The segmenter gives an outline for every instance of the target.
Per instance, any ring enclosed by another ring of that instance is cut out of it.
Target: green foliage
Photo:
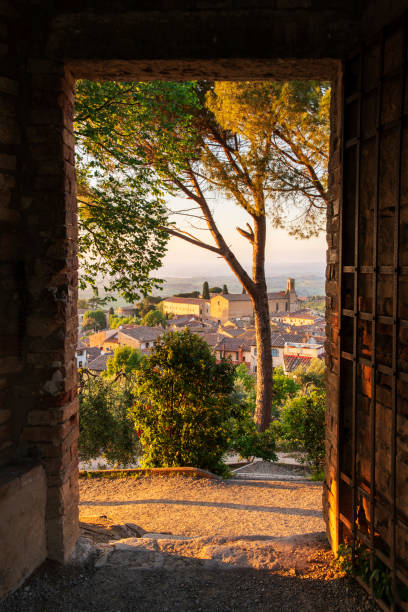
[[[144,298],[142,301],[137,304],[137,312],[139,316],[139,317],[143,318],[146,314],[152,310],[156,310],[155,309],[156,302],[152,301],[153,298],[151,296]],[[159,301],[160,303],[160,298]]]
[[[311,309],[319,312],[324,313],[326,308],[326,297],[324,296],[312,296],[302,303],[302,307]]]
[[[184,239],[224,257],[253,300],[255,310],[260,308],[260,288],[267,293],[263,281],[266,216],[274,228],[287,227],[294,235],[303,238],[318,234],[324,228],[327,197],[328,129],[330,91],[327,85],[311,81],[275,82],[186,82],[100,83],[80,81],[78,87],[75,131],[77,136],[80,228],[81,283],[94,285],[98,274],[107,279],[105,290],[117,291],[129,299],[139,290],[145,296],[160,282],[149,274],[159,268],[170,235]],[[209,198],[215,196],[214,201],[226,198],[248,213],[247,229],[237,228],[238,232],[251,243],[258,279],[251,278],[231,250],[216,223]],[[188,205],[177,213],[200,219],[208,233],[209,243],[197,238],[183,227],[178,226],[167,203],[173,195],[190,199]],[[259,425],[265,426],[269,407],[260,402],[255,413]],[[258,377],[260,387],[271,388],[272,380],[260,370]]]
[[[256,403],[256,380],[255,375],[248,371],[247,366],[243,363],[236,367],[235,390],[238,395],[239,400],[246,405],[252,416],[254,412]]]
[[[291,377],[286,375],[281,367],[274,369],[273,388],[272,418],[278,418],[282,407],[289,398],[294,397],[300,388],[300,384],[294,381]],[[253,413],[255,409],[256,399],[256,376],[249,371],[245,364],[240,364],[236,369],[235,389],[241,396],[248,407]]]
[[[279,367],[274,370],[273,381],[273,391],[272,414],[272,418],[278,418],[282,407],[289,398],[294,397],[300,388],[300,384],[291,377],[285,374],[283,368]]]
[[[129,84],[108,82],[103,83],[84,81],[78,81],[77,86],[75,122],[74,127],[76,139],[79,218],[79,255],[81,267],[80,286],[84,289],[88,284],[98,293],[97,278],[104,277],[104,290],[110,293],[117,293],[130,302],[138,298],[140,294],[147,295],[163,281],[150,274],[160,267],[169,236],[161,227],[167,223],[167,211],[163,198],[149,176],[150,172],[137,155],[137,144],[133,152],[130,143],[133,138],[132,121],[137,95],[133,98]]]
[[[324,361],[318,358],[313,358],[310,363],[309,367],[307,369],[300,367],[298,368],[292,373],[291,378],[306,392],[308,388],[312,388],[315,387],[319,389],[325,389],[325,365]]]
[[[273,425],[263,432],[258,431],[253,419],[253,410],[245,404],[240,404],[236,402],[234,412],[232,418],[232,426],[230,446],[230,450],[236,452],[239,456],[247,461],[253,461],[255,457],[266,461],[277,461],[276,448],[276,438]]]
[[[219,126],[236,139],[239,151],[240,165],[244,166],[249,176],[262,181],[262,190],[266,197],[268,217],[275,227],[287,227],[292,234],[303,238],[315,235],[323,229],[325,204],[327,200],[327,166],[328,162],[330,89],[324,84],[311,81],[271,82],[225,82],[219,81],[206,93],[206,105]],[[223,185],[247,211],[256,212],[257,203],[253,202],[250,194],[252,187],[243,175],[230,169],[227,163],[214,164],[214,155],[205,156],[205,168],[213,181],[223,181]],[[298,214],[291,216],[290,211],[297,209]]]
[[[355,546],[354,557],[354,564],[352,546],[346,543],[341,544],[338,549],[336,563],[339,569],[344,572],[349,576],[359,576],[368,585],[372,584],[375,597],[389,604],[392,602],[392,579],[390,570],[375,554],[374,559],[373,568],[371,568],[370,556],[370,552],[368,548],[357,539]],[[408,589],[397,578],[397,590],[399,598],[403,601],[408,601]]]
[[[222,292],[222,288],[217,286],[213,287],[212,286],[209,290],[210,293],[219,294],[223,293]]]
[[[142,359],[142,355],[139,350],[126,346],[120,346],[115,349],[112,357],[107,360],[107,367],[104,376],[109,377],[117,376],[119,374],[129,375],[130,374],[139,368],[140,363]]]
[[[93,310],[91,311],[86,311],[83,316],[83,324],[82,326],[85,331],[90,330],[98,331],[101,330],[106,329],[107,325],[106,324],[106,316],[104,312],[100,310]]]
[[[129,384],[126,380],[120,379],[113,382],[105,378],[88,376],[82,370],[79,391],[79,453],[81,460],[88,461],[102,456],[108,462],[121,467],[126,467],[136,461],[140,453],[140,446],[129,416],[129,410],[133,398]]]
[[[322,469],[318,469],[311,474],[310,479],[311,480],[315,482],[324,482],[325,478],[324,470]]]
[[[195,466],[222,474],[227,470],[222,462],[222,457],[228,448],[230,436],[234,369],[231,363],[224,361],[218,364],[208,345],[198,336],[188,331],[180,332],[169,332],[159,339],[151,355],[142,362],[137,378],[137,394],[132,411],[134,422],[143,450],[143,467]]]
[[[154,309],[149,311],[142,319],[141,324],[147,326],[152,327],[160,325],[164,328],[166,327],[166,318],[164,314],[159,310]]]
[[[78,301],[78,308],[81,309],[85,309],[89,308],[88,300],[83,298],[79,298]]]
[[[227,286],[225,283],[222,288],[222,294],[224,294],[225,295],[229,293],[228,290]]]
[[[130,317],[132,316],[125,317],[121,317],[114,315],[110,314],[108,320],[109,328],[112,329],[116,329],[120,327],[122,325],[132,324],[136,325],[140,324],[140,320],[136,317]]]
[[[298,450],[305,454],[305,462],[315,471],[321,469],[323,463],[325,450],[325,391],[317,388],[313,388],[308,395],[298,395],[289,399],[284,406],[281,413],[280,422],[280,431],[282,438],[287,440]]]
[[[202,294],[202,298],[205,299],[210,299],[209,285],[207,281],[206,280],[203,284]]]

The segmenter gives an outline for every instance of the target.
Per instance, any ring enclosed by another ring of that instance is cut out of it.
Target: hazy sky
[[[298,240],[288,235],[287,231],[273,229],[270,225],[267,236],[266,265],[266,273],[276,270],[279,265],[299,263],[324,263],[327,249],[325,231],[319,237],[306,240]],[[163,267],[159,273],[170,276],[198,275],[205,273],[222,275],[231,271],[223,259],[207,250],[197,247],[173,236],[169,243],[168,252],[163,261]],[[241,263],[249,269],[251,265],[251,244],[236,231],[236,226],[245,227],[246,222],[250,219],[246,212],[227,200],[213,199],[213,212],[219,229]],[[202,226],[199,220],[191,219],[187,223],[184,217],[175,214],[174,218],[181,227],[200,239],[214,245],[211,235],[207,231],[200,231],[191,226]],[[193,204],[190,200],[178,198],[172,198],[170,202],[172,209],[192,208]]]

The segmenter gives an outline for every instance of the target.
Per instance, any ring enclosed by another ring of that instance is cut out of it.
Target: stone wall
[[[2,225],[1,250],[1,306],[0,381],[2,402],[0,412],[0,462],[9,465],[27,457],[41,462],[46,472],[48,489],[47,504],[47,539],[48,557],[62,561],[70,554],[77,537],[77,510],[78,492],[77,469],[77,439],[78,435],[75,351],[77,338],[76,188],[74,166],[74,144],[71,119],[74,97],[74,81],[61,62],[45,59],[41,54],[47,23],[37,23],[36,14],[19,13],[25,3],[3,2],[0,6],[0,34],[4,42],[0,49],[3,56],[0,65],[0,220]],[[35,33],[36,40],[30,40],[30,32]]]
[[[1,514],[0,527],[0,599],[8,592],[21,584],[47,557],[45,512],[47,492],[45,474],[42,466],[21,465],[13,468],[0,468],[0,510]]]
[[[326,298],[326,380],[327,397],[326,402],[326,456],[325,479],[323,490],[323,508],[328,536],[334,551],[338,546],[338,502],[337,475],[339,420],[340,351],[339,342],[339,261],[341,242],[340,232],[342,189],[342,123],[343,85],[343,73],[341,69],[332,81],[330,137],[329,190],[329,199],[327,215]]]

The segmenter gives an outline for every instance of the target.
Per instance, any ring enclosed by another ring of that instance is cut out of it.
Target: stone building
[[[46,558],[63,563],[70,557],[78,537],[78,417],[76,352],[78,328],[77,303],[77,235],[73,119],[75,78],[131,80],[156,79],[313,79],[330,81],[332,87],[329,198],[327,217],[326,322],[327,403],[324,508],[327,531],[334,550],[346,538],[365,543],[372,561],[379,557],[390,570],[392,609],[400,609],[398,583],[408,584],[408,258],[407,1],[293,0],[238,2],[165,1],[156,4],[123,0],[113,4],[102,1],[3,0],[0,6],[0,300],[2,308],[0,340],[0,461],[1,595],[16,586]]]
[[[211,318],[222,323],[226,322],[232,318],[253,317],[253,309],[250,297],[246,294],[218,294],[211,297],[210,302],[210,314]],[[300,303],[295,290],[295,279],[287,279],[287,287],[286,291],[274,292],[268,293],[269,309],[271,313],[276,312],[294,312],[300,308]]]
[[[118,331],[118,346],[127,346],[141,350],[150,349],[155,345],[157,339],[164,333],[163,329],[155,328],[144,326],[135,327],[124,329]]]
[[[176,316],[185,315],[194,315],[202,319],[207,319],[210,311],[210,301],[200,298],[169,297],[161,302],[164,314],[171,314]]]

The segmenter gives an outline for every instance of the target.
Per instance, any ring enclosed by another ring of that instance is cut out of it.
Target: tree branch
[[[179,231],[167,227],[161,226],[160,229],[168,233],[173,236],[180,238],[190,243],[213,252],[219,255],[222,255],[220,249],[218,248],[203,242]]]

